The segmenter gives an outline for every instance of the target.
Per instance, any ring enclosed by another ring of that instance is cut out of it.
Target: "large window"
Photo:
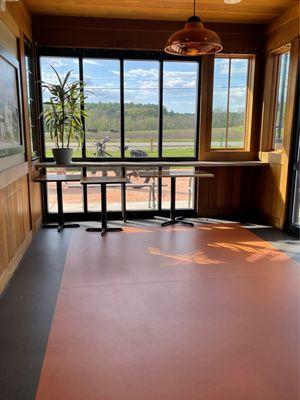
[[[276,56],[278,65],[277,76],[277,84],[275,112],[274,117],[273,140],[273,150],[281,150],[282,146],[285,122],[286,104],[287,98],[288,76],[289,72],[290,52],[286,51]]]
[[[253,57],[231,56],[219,56],[215,58],[214,67],[213,101],[212,110],[212,122],[211,145],[211,149],[245,149],[247,136],[251,133],[249,131],[250,127],[248,120],[251,105],[249,99],[253,84],[250,71],[252,64],[254,61]]]
[[[164,60],[160,54],[150,59],[148,53],[144,60],[141,54],[138,58],[131,58],[127,53],[122,57],[100,58],[97,51],[93,57],[53,56],[40,56],[41,81],[54,83],[57,79],[52,67],[63,77],[70,69],[72,79],[81,79],[85,84],[85,98],[84,108],[88,115],[85,119],[85,138],[82,148],[78,148],[77,142],[71,143],[74,153],[74,157],[78,159],[129,158],[145,158],[158,159],[171,158],[184,159],[197,158],[198,97],[199,93],[199,61],[192,61],[184,59],[179,61]],[[52,146],[49,133],[44,125],[44,153],[46,158],[52,158],[51,150]],[[43,102],[49,101],[49,94],[45,90],[42,94]]]
[[[84,84],[84,94],[85,100],[82,107],[89,117],[84,118],[84,138],[83,145],[79,147],[75,141],[71,143],[75,160],[89,160],[93,161],[106,159],[149,160],[163,160],[167,159],[186,160],[197,160],[197,129],[199,118],[199,81],[200,61],[182,58],[178,60],[159,53],[128,52],[40,49],[40,77],[42,81],[54,83],[57,79],[52,67],[63,77],[71,70],[71,79],[80,79]],[[126,187],[126,210],[131,211],[141,210],[160,212],[169,207],[170,199],[170,181],[161,179],[142,177],[143,169],[127,170],[128,183]],[[64,185],[63,192],[65,211],[74,213],[100,211],[100,199],[99,186],[84,188],[76,182],[71,184]],[[194,181],[181,177],[178,181],[176,204],[179,209],[194,209]],[[108,211],[121,211],[121,185],[111,185],[108,189]],[[43,126],[44,159],[52,159],[52,143],[46,126]],[[46,199],[49,213],[57,212],[54,186],[49,184]],[[88,176],[98,174],[116,175],[121,173],[118,168],[107,171],[98,171],[86,168],[85,172]],[[42,104],[49,100],[49,93],[42,91]],[[65,173],[63,170],[55,173]]]

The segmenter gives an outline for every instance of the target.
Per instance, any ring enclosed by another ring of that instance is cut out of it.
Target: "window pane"
[[[245,147],[246,125],[247,98],[248,82],[249,59],[241,58],[215,58],[214,75],[213,99],[212,116],[212,133],[211,148],[223,148],[228,149],[232,148],[237,149]]]
[[[245,138],[245,130],[247,99],[248,70],[249,59],[232,59],[231,62],[230,89],[228,123],[228,137],[227,148],[244,148],[245,144],[244,142]]]
[[[290,53],[286,52],[279,56],[279,63],[278,82],[277,101],[275,115],[275,120],[273,145],[275,150],[282,149],[282,141],[283,137],[286,107],[287,92],[288,78],[289,67]]]
[[[53,66],[63,80],[69,71],[71,71],[70,82],[74,81],[79,79],[79,62],[77,58],[55,57],[41,57],[40,60],[41,74],[41,78],[43,82],[54,84],[58,84],[58,80],[52,68]],[[52,152],[52,148],[56,148],[56,143],[51,141],[50,134],[45,124],[44,123],[45,147],[45,151],[46,157],[53,157]],[[70,148],[74,148],[73,157],[81,157],[82,153],[81,148],[75,140],[71,140],[70,144]],[[42,101],[43,99],[43,110],[47,109],[46,108],[45,102],[49,101],[50,97],[50,93],[46,90],[43,90]]]
[[[83,190],[80,181],[68,181],[62,183],[63,205],[63,209],[64,213],[73,212],[83,212]],[[58,210],[57,197],[56,182],[47,183],[47,189],[48,211],[50,213],[56,213]],[[47,168],[47,175],[61,175],[66,176],[75,175],[79,177],[81,176],[81,170],[60,168]]]
[[[138,170],[127,170],[127,176],[128,182],[126,186],[126,206],[127,210],[154,210],[158,208],[158,179],[151,176],[153,173],[153,169],[144,169]]]
[[[214,79],[213,94],[212,117],[212,135],[211,148],[222,148],[226,147],[227,116],[228,100],[228,91],[229,69],[229,64],[230,60],[225,58],[215,58],[214,67]]]
[[[156,61],[138,61],[126,60],[124,63],[124,100],[125,134],[126,156],[131,157],[158,157],[158,137],[159,115],[159,82],[158,78],[159,74],[159,63]]]
[[[32,157],[37,156],[39,151],[38,143],[38,133],[36,123],[37,123],[36,106],[36,95],[34,75],[34,69],[33,50],[30,42],[25,41],[25,56],[26,78],[27,93],[28,107],[28,112],[30,132],[31,151]]]
[[[297,158],[295,161],[294,168],[296,169],[294,178],[295,180],[293,184],[295,185],[294,188],[293,208],[292,223],[299,227],[300,227],[300,141],[299,139],[298,142],[298,149]],[[300,139],[300,131],[298,127],[298,138]],[[299,105],[300,101],[298,101]]]
[[[112,184],[107,186],[107,211],[121,211],[121,184]],[[88,211],[101,211],[101,189],[100,185],[94,184],[96,185],[87,185],[88,209]],[[107,176],[121,176],[121,169],[116,167],[114,170],[108,169],[97,170],[92,168],[88,169],[87,174],[88,177]]]
[[[163,157],[194,157],[196,153],[195,139],[197,118],[197,98],[198,76],[198,63],[192,62],[164,62],[163,75],[163,149],[162,151]]]
[[[175,205],[176,209],[194,209],[194,201],[195,179],[188,177],[176,177],[176,184]],[[167,177],[162,178],[162,209],[170,209],[171,193],[171,179]],[[174,167],[170,170],[183,171],[194,171],[194,167]],[[168,168],[164,168],[165,171]]]
[[[98,157],[102,158],[113,157],[120,157],[120,64],[119,60],[96,59],[83,59],[83,68],[85,87],[85,110],[89,116],[85,119],[86,141],[86,157]]]
[[[300,175],[299,166],[297,172],[296,170],[295,183],[295,190],[293,202],[293,211],[292,222],[299,227],[300,227]]]

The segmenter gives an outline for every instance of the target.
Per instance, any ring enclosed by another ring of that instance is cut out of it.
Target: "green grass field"
[[[163,146],[163,157],[194,157],[194,147],[195,135],[194,130],[188,129],[183,131],[175,130],[168,130],[164,131]],[[130,149],[137,148],[147,151],[148,157],[158,157],[157,149],[158,131],[131,131],[126,134],[125,140],[129,148],[125,153],[126,157],[130,157]],[[86,133],[86,139],[87,147],[86,152],[88,157],[96,157],[96,151],[95,142],[101,142],[107,136],[111,139],[106,144],[106,151],[113,157],[120,157],[120,152],[119,148],[120,142],[120,133],[102,132],[100,133]],[[243,127],[237,127],[235,128],[230,128],[229,136],[228,148],[240,147],[243,140]],[[219,148],[225,145],[225,128],[213,128],[212,135],[212,144],[214,148]],[[52,153],[51,148],[54,147],[51,141],[48,133],[45,134],[46,150],[46,157],[52,157]],[[75,150],[73,157],[81,157],[81,150],[77,148],[77,143],[71,143],[71,147]],[[186,143],[181,146],[176,146],[177,143]],[[136,143],[131,147],[129,144]],[[137,146],[138,142],[142,145]]]
[[[193,157],[194,155],[194,149],[192,148],[178,148],[174,149],[165,149],[163,153],[163,157]],[[75,149],[74,148],[73,157],[76,158],[80,158],[81,156],[81,150]],[[116,150],[117,151],[109,151],[112,157],[116,157],[116,158],[120,157],[120,152]],[[148,157],[157,157],[158,155],[157,151],[152,151],[154,152],[147,151]],[[48,148],[46,152],[46,157],[53,157],[51,148]],[[90,151],[87,151],[87,157],[95,157],[94,152]],[[126,157],[130,157],[130,152],[126,150],[125,155]]]

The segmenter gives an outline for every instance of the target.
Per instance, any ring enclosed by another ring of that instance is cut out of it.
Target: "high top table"
[[[77,224],[65,224],[64,219],[63,205],[62,186],[63,182],[75,181],[79,182],[81,179],[81,175],[69,175],[61,174],[63,175],[55,174],[47,174],[45,175],[41,175],[34,178],[34,182],[39,182],[44,184],[52,182],[56,183],[57,194],[58,214],[58,224],[44,224],[42,228],[57,228],[58,232],[60,232],[66,228],[77,228],[81,225]]]
[[[111,232],[122,231],[122,228],[113,228],[107,226],[107,195],[106,186],[110,184],[126,184],[127,180],[125,178],[116,176],[101,176],[97,177],[82,177],[81,182],[82,185],[101,185],[101,228],[87,228],[86,231],[89,232],[101,232],[101,236],[105,236],[106,232]]]
[[[214,178],[214,175],[211,173],[203,171],[185,171],[179,170],[173,169],[175,170],[150,171],[144,171],[140,173],[141,178],[142,177],[167,178],[171,178],[171,199],[170,214],[170,218],[158,217],[154,218],[160,219],[164,221],[160,226],[166,226],[181,223],[188,226],[194,226],[194,224],[190,222],[184,221],[184,217],[180,216],[176,217],[176,177],[186,177],[199,179],[200,178]]]

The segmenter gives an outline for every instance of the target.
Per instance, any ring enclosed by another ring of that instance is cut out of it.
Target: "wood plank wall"
[[[234,216],[238,216],[243,218],[252,217],[253,209],[252,197],[254,170],[257,168],[249,167],[220,167],[216,168],[204,168],[208,171],[211,172],[215,175],[214,179],[199,179],[197,198],[198,211],[199,217],[211,217]],[[265,169],[260,167],[258,169],[260,170]]]
[[[47,46],[73,47],[90,48],[104,48],[150,50],[162,50],[169,36],[176,31],[183,28],[184,21],[152,21],[146,20],[91,18],[50,16],[44,15],[35,15],[33,18],[33,29],[35,41],[40,45]],[[235,52],[242,53],[263,51],[264,45],[263,38],[264,26],[256,24],[235,24],[213,23],[206,23],[205,26],[216,31],[220,36],[225,52]]]
[[[288,183],[289,165],[291,153],[291,147],[293,131],[293,125],[296,97],[297,74],[299,73],[300,43],[299,35],[300,19],[300,7],[296,6],[266,26],[265,34],[266,38],[266,47],[267,57],[264,88],[264,97],[262,113],[261,143],[260,148],[260,159],[270,163],[270,167],[261,172],[257,171],[254,182],[254,204],[260,215],[266,222],[275,226],[280,229],[284,228],[287,216],[287,207],[289,190]],[[281,152],[275,151],[271,151],[272,134],[273,128],[274,102],[271,102],[275,95],[274,88],[274,77],[272,71],[272,56],[271,52],[275,49],[291,42],[291,52],[287,104],[287,109],[285,121],[285,129],[283,141],[283,148]]]
[[[24,35],[30,40],[32,37],[32,32],[31,17],[23,1],[19,1],[21,2],[8,4],[7,12],[0,12],[0,19],[5,26],[11,43],[15,42],[19,54],[12,53],[11,48],[6,48],[0,37],[0,44],[16,58],[20,62],[21,82],[22,95],[23,99],[22,103],[24,114],[25,138],[25,159],[28,160],[12,167],[9,158],[5,159],[1,159],[0,186],[0,296],[17,267],[26,250],[31,242],[33,233],[37,231],[41,222],[41,201],[39,185],[32,183],[30,178],[33,167],[31,161],[28,114],[27,105],[23,39]]]

